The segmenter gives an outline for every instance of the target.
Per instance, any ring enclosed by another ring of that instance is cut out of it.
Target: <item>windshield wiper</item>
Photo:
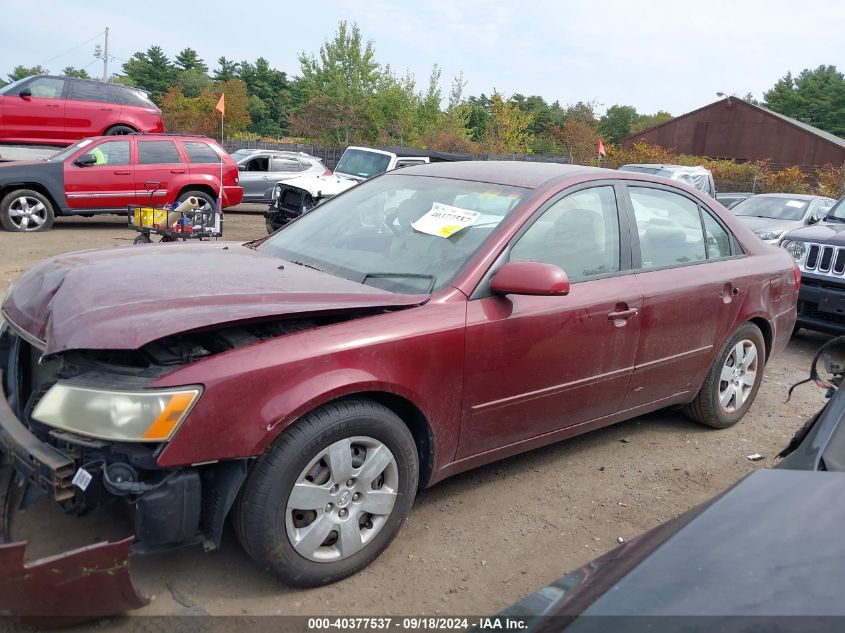
[[[827,215],[822,219],[825,221],[834,221],[841,222],[845,223],[845,218],[843,218],[833,215]]]
[[[295,264],[315,270],[319,271],[320,272],[326,272],[320,268],[317,267],[306,263],[301,261],[291,260],[287,260],[289,261],[294,264]]]
[[[434,287],[436,282],[436,276],[431,274],[410,273],[398,272],[376,272],[372,273],[365,273],[361,283],[365,285],[369,278],[386,278],[395,277],[410,278],[429,279],[430,281],[428,288],[426,290],[426,294],[430,294]]]

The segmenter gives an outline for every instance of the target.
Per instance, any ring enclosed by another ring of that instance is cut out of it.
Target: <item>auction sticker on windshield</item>
[[[430,210],[410,225],[417,231],[428,234],[448,238],[459,231],[475,223],[481,215],[479,212],[463,209],[434,201]]]

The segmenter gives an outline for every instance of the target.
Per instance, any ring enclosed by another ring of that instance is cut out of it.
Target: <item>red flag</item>
[[[606,156],[606,153],[605,148],[603,142],[601,138],[598,139],[597,147],[597,151],[600,156]]]
[[[225,115],[225,95],[226,94],[222,93],[216,105],[215,110],[216,110],[222,114],[220,115]]]

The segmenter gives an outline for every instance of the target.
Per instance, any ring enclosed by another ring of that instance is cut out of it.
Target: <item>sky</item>
[[[101,42],[104,29],[109,26],[113,71],[136,51],[158,44],[171,57],[184,47],[195,48],[212,69],[220,55],[237,61],[265,56],[273,66],[293,76],[299,74],[298,52],[317,53],[321,44],[333,34],[340,19],[358,23],[365,38],[373,40],[377,61],[402,74],[409,69],[416,77],[419,89],[424,89],[434,63],[441,67],[444,99],[455,74],[463,72],[466,95],[490,94],[494,88],[506,96],[539,94],[550,102],[596,101],[599,112],[614,104],[634,105],[641,114],[665,110],[676,116],[715,101],[717,91],[742,96],[751,91],[757,99],[786,73],[830,63],[845,71],[845,3],[840,0],[711,0],[695,2],[684,0],[577,0],[488,1],[478,0],[389,0],[294,2],[257,0],[234,2],[230,0],[115,2],[96,0],[0,0],[0,76],[5,77],[17,65],[41,65],[55,73],[67,66],[86,67],[90,75],[102,74],[102,63],[93,58],[94,45]]]

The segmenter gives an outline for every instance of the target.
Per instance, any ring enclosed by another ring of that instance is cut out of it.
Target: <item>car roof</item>
[[[33,75],[30,77],[42,77],[67,80],[71,80],[89,83],[100,84],[105,84],[111,87],[121,89],[127,89],[137,91],[149,95],[149,91],[133,86],[129,86],[124,84],[112,82],[106,82],[93,78],[84,78],[59,75],[46,74],[44,75]]]
[[[618,171],[585,166],[540,162],[518,161],[459,161],[457,162],[440,162],[404,167],[398,172],[387,172],[388,176],[394,173],[440,177],[493,183],[534,189],[552,180],[584,174],[594,174],[605,173],[610,177],[618,177]]]
[[[240,152],[246,155],[251,155],[261,153],[279,156],[292,157],[303,157],[316,159],[317,157],[311,155],[305,152],[300,151],[254,148],[244,148],[236,150],[231,153]]]
[[[219,145],[215,139],[202,135],[170,133],[132,133],[124,136],[139,138],[144,138],[178,140],[196,141],[211,142]],[[102,135],[98,136],[85,137],[87,139],[96,140],[103,139],[120,140],[120,136],[107,136]]]

